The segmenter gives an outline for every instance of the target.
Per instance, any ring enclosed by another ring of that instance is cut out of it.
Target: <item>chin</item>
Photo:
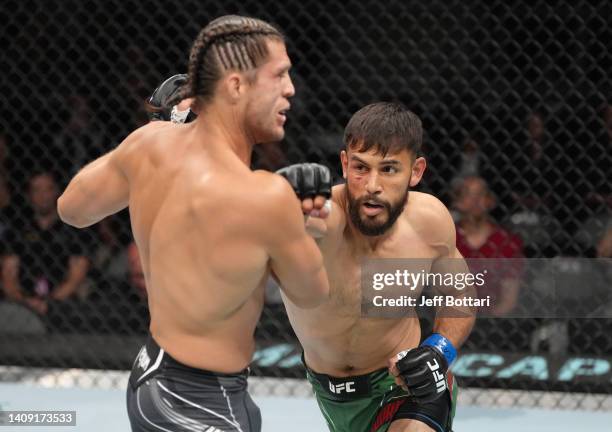
[[[265,142],[276,143],[281,141],[284,139],[285,135],[284,131],[280,131],[280,132],[273,133],[269,135],[269,139]]]
[[[281,129],[275,128],[277,129],[273,129],[265,131],[261,131],[260,138],[255,142],[260,143],[273,143],[280,142],[284,138],[285,134],[284,129],[280,128]]]

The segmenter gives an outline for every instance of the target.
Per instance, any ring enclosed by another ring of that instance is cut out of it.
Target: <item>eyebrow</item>
[[[365,165],[369,165],[369,164],[357,156],[355,155],[351,155],[351,161],[356,161],[361,163]]]
[[[395,160],[384,160],[379,164],[384,165],[391,165],[398,166],[402,164],[399,161]]]
[[[281,73],[287,72],[291,69],[293,65],[290,63],[286,64],[284,64],[283,67],[278,69],[278,72]]]
[[[380,165],[385,165],[400,166],[401,164],[398,160],[392,159],[388,159],[390,160],[384,160],[380,162]],[[351,161],[357,161],[365,165],[369,165],[369,164],[357,156],[355,155],[351,155]]]

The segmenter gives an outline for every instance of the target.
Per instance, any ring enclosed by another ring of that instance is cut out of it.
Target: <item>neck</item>
[[[366,253],[375,252],[379,249],[392,237],[396,230],[397,223],[384,233],[377,236],[369,236],[365,235],[357,228],[353,225],[352,221],[348,221],[348,225],[351,237],[355,245],[355,249]]]
[[[254,137],[248,133],[243,123],[239,121],[236,111],[230,107],[226,109],[213,105],[201,110],[196,121],[196,129],[200,129],[200,135],[206,137],[206,147],[210,149],[228,149],[240,159],[245,165],[250,166],[251,162],[253,147],[255,143]]]

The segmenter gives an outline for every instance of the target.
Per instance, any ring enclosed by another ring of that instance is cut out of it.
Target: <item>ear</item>
[[[410,187],[415,187],[420,181],[425,171],[426,167],[426,160],[422,157],[418,157],[413,164],[412,169],[410,181]]]
[[[340,154],[342,169],[343,173],[343,177],[346,181],[347,178],[348,164],[348,156],[346,151],[342,150]]]
[[[232,103],[237,103],[244,92],[245,88],[246,81],[243,76],[236,72],[232,72],[225,78],[224,82],[224,86],[229,97]]]

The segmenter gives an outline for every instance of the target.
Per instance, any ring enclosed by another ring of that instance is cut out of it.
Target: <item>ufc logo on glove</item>
[[[446,377],[446,372],[457,356],[456,350],[450,341],[438,333],[433,333],[421,343],[419,347],[397,353],[397,360],[395,366],[405,387],[414,399],[422,403],[432,402],[441,396],[448,388]]]
[[[427,362],[427,365],[432,372],[434,379],[436,383],[437,393],[440,393],[446,390],[447,387],[446,382],[445,375],[439,371],[440,367],[436,359],[434,359],[432,364],[431,362]]]

